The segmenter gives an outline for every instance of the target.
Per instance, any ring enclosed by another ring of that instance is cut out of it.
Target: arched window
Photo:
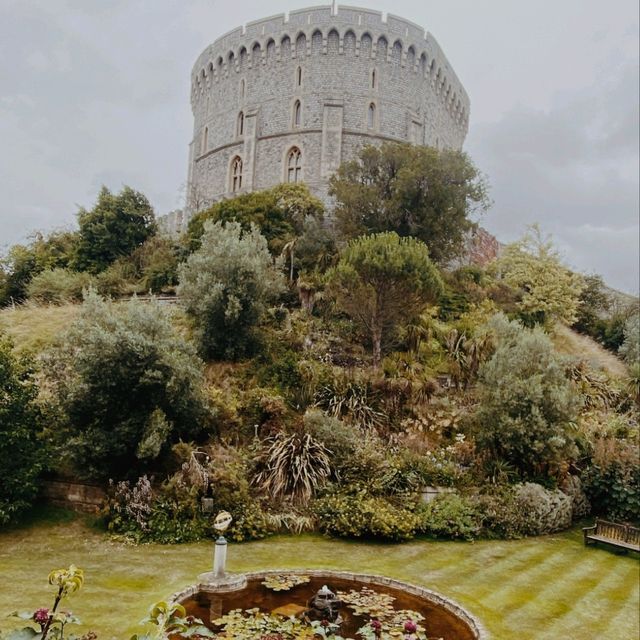
[[[299,88],[302,84],[302,69],[300,66],[297,68],[296,75],[296,84]]]
[[[237,155],[232,162],[231,177],[231,191],[235,193],[239,191],[242,187],[242,181],[243,163],[241,158]]]
[[[302,112],[301,103],[298,99],[294,104],[293,113],[293,126],[298,128],[301,124],[301,120]]]
[[[368,108],[367,121],[367,125],[369,129],[375,128],[376,116],[376,107],[374,103],[371,103]]]
[[[301,180],[302,164],[301,160],[302,156],[300,149],[294,146],[289,152],[287,158],[287,182],[292,183],[297,183]]]
[[[203,134],[202,140],[201,153],[205,153],[207,151],[208,145],[208,127],[205,127]]]
[[[244,134],[244,113],[241,111],[238,116],[237,125],[237,136],[243,136]]]
[[[371,73],[371,88],[374,89],[376,88],[377,76],[375,68]]]

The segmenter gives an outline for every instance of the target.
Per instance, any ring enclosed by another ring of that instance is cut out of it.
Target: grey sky
[[[370,0],[352,3],[410,18],[434,33],[471,97],[471,124],[466,149],[490,180],[494,205],[482,223],[503,241],[515,240],[534,221],[553,235],[567,263],[580,271],[602,273],[610,284],[629,292],[638,292],[638,8],[636,0],[536,0]],[[0,246],[22,240],[31,230],[73,226],[78,205],[91,206],[102,183],[117,190],[124,183],[146,192],[159,214],[178,207],[187,168],[187,148],[192,126],[189,99],[189,73],[198,54],[219,35],[247,21],[321,2],[298,0],[245,0],[241,3],[217,0],[0,0]]]

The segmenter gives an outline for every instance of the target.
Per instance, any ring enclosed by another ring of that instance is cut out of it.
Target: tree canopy
[[[38,433],[41,427],[41,414],[36,401],[38,392],[29,363],[16,357],[12,350],[12,345],[8,338],[0,333],[0,526],[12,520],[31,503],[37,493],[36,479],[43,465],[42,446],[38,439]]]
[[[466,234],[473,226],[472,215],[485,210],[488,205],[487,189],[484,179],[467,155],[461,152],[404,144],[387,143],[379,147],[367,146],[360,153],[357,159],[343,164],[331,181],[331,193],[337,200],[335,215],[338,232],[348,238],[373,233],[395,231],[401,236],[415,236],[427,245],[432,259],[442,264],[457,255],[463,246]]]
[[[125,186],[118,195],[111,193],[107,187],[103,186],[98,196],[97,202],[91,210],[81,209],[78,214],[79,236],[74,265],[77,270],[98,273],[104,270],[118,258],[129,254],[157,231],[153,209],[148,200],[142,193]]]
[[[157,457],[166,445],[178,439],[195,437],[206,427],[209,416],[201,394],[202,366],[193,347],[174,331],[168,312],[157,304],[135,301],[122,304],[105,301],[91,291],[82,306],[80,316],[69,329],[48,359],[47,375],[59,404],[60,424],[53,434],[63,454],[68,457],[79,475],[96,478],[123,477]]]
[[[544,238],[535,224],[520,240],[507,246],[494,266],[499,277],[518,294],[517,309],[522,320],[528,325],[557,320],[571,325],[576,320],[583,284],[582,276],[572,272],[562,264],[550,238]]]
[[[303,233],[305,220],[310,218],[322,219],[324,207],[321,201],[310,193],[307,187],[301,184],[281,184],[271,189],[242,194],[237,197],[220,201],[208,209],[196,214],[190,221],[188,227],[188,243],[192,250],[199,248],[206,221],[219,222],[237,221],[247,230],[251,224],[256,225],[262,235],[266,238],[269,249],[273,255],[279,255],[287,243]]]
[[[555,352],[551,341],[541,328],[527,329],[516,321],[508,321],[504,315],[497,315],[489,324],[496,341],[496,348],[492,357],[480,367],[479,400],[478,409],[474,417],[476,441],[480,450],[484,450],[494,459],[508,463],[524,477],[534,479],[548,473],[558,472],[559,466],[576,455],[574,424],[580,405],[580,398],[574,386],[566,377],[564,362]]]
[[[443,285],[437,269],[431,261],[425,244],[414,238],[402,238],[392,231],[353,239],[342,252],[338,265],[328,273],[330,288],[339,306],[369,332],[372,341],[374,366],[378,366],[381,359],[381,350],[384,339],[402,322],[407,320],[441,292]]]
[[[255,328],[260,321],[268,301],[274,298],[284,287],[284,278],[276,267],[267,247],[267,241],[252,222],[246,231],[239,222],[219,222],[206,221],[200,247],[179,268],[179,291],[188,312],[195,320],[197,337],[201,354],[206,358],[223,359],[236,359],[251,354],[256,345]]]

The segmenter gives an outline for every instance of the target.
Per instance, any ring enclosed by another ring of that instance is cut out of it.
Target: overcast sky
[[[533,221],[552,234],[567,264],[581,271],[601,273],[610,284],[627,292],[638,293],[638,100],[638,0],[371,0],[351,3],[403,16],[425,27],[436,37],[471,98],[470,130],[465,147],[491,183],[494,205],[481,222],[503,242],[515,240]],[[190,69],[199,53],[218,36],[247,21],[322,2],[295,0],[260,0],[0,0],[0,247],[22,240],[33,230],[73,226],[78,205],[91,206],[102,183],[115,190],[127,184],[146,193],[159,215],[177,207],[187,171],[187,147],[192,130],[189,96]]]

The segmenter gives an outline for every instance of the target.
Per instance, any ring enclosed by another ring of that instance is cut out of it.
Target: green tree
[[[267,246],[267,242],[253,223],[246,231],[239,222],[215,222],[207,221],[205,225],[200,249],[191,255],[179,270],[179,293],[182,297],[188,313],[194,318],[200,351],[204,358],[225,359],[237,359],[250,354],[257,345],[256,327],[262,318],[267,303],[284,289],[284,278],[274,264]]]
[[[28,295],[27,289],[29,284],[34,277],[46,270],[63,269],[68,267],[73,257],[77,240],[77,233],[68,231],[55,231],[47,235],[38,232],[31,236],[29,243],[25,245],[17,244],[12,246],[5,257],[0,262],[0,307],[4,306],[12,301],[17,302],[23,301]]]
[[[583,287],[579,299],[579,304],[576,315],[576,321],[573,328],[580,332],[591,336],[595,336],[599,325],[603,316],[607,313],[611,305],[611,300],[602,276],[595,274],[583,276]]]
[[[380,147],[366,146],[357,159],[343,164],[331,181],[331,193],[337,200],[335,216],[338,230],[346,239],[365,234],[394,231],[401,236],[414,236],[426,244],[433,260],[442,264],[460,253],[463,247],[466,233],[473,227],[472,214],[486,210],[488,204],[487,189],[484,179],[467,155],[457,151],[388,143]]]
[[[305,220],[311,218],[322,219],[324,208],[322,202],[310,194],[306,186],[299,184],[281,184],[271,189],[243,194],[234,198],[220,201],[208,209],[197,214],[189,221],[187,240],[191,250],[198,250],[204,231],[205,221],[224,222],[235,221],[241,223],[245,230],[252,224],[256,225],[267,241],[269,249],[273,255],[280,255],[285,245],[303,233]]]
[[[558,321],[570,324],[575,322],[583,285],[582,277],[563,266],[550,238],[544,238],[538,226],[534,224],[521,240],[507,246],[494,266],[500,278],[518,293],[519,299],[516,305],[519,314],[524,323],[528,325]]]
[[[619,353],[629,365],[640,364],[640,313],[636,312],[631,314],[624,325],[624,340],[619,349]]]
[[[7,337],[0,334],[0,525],[15,519],[18,514],[30,505],[37,493],[37,477],[42,467],[43,457],[43,448],[37,435],[41,427],[41,414],[36,401],[38,390],[33,378],[32,368],[27,361],[18,359],[13,352],[11,343]]]
[[[74,265],[77,270],[98,273],[104,270],[118,258],[129,254],[157,232],[153,209],[147,199],[142,193],[125,186],[119,194],[112,194],[104,185],[98,196],[97,202],[91,210],[81,209],[78,214],[79,236]]]
[[[552,342],[540,327],[528,330],[516,321],[508,321],[503,314],[493,318],[489,325],[495,337],[496,349],[493,356],[481,366],[479,381],[479,407],[473,418],[478,448],[487,452],[491,459],[509,463],[525,478],[533,478],[555,471],[565,461],[572,459],[577,453],[573,428],[580,404],[576,389],[566,377],[562,360],[555,354]]]
[[[392,231],[359,238],[352,240],[342,252],[339,264],[327,274],[330,287],[339,307],[360,324],[370,335],[373,348],[373,363],[376,368],[380,365],[383,341],[404,322],[423,308],[426,303],[439,295],[443,287],[438,271],[429,258],[429,252],[425,244],[414,238],[402,238]]]
[[[173,440],[197,437],[209,424],[210,416],[202,396],[202,364],[191,345],[175,333],[168,310],[156,303],[146,303],[133,300],[125,305],[105,301],[91,291],[85,300],[79,317],[64,336],[60,344],[48,357],[48,376],[59,405],[60,424],[53,434],[63,456],[69,459],[79,475],[96,478],[119,477],[140,469],[145,462],[155,459]]]

